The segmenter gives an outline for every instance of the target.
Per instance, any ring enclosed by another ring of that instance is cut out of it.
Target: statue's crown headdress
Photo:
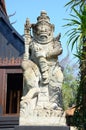
[[[50,22],[50,18],[48,17],[46,12],[45,11],[41,11],[40,17],[39,15],[37,18],[37,22],[39,22],[44,21],[49,23]]]

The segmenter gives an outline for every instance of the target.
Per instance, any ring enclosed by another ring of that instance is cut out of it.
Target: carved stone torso
[[[58,57],[57,56],[58,53],[61,48],[60,45],[57,44],[56,46],[54,41],[51,41],[50,43],[42,45],[43,44],[38,43],[35,41],[33,41],[31,47],[32,48],[31,51],[31,59],[34,60],[32,59],[37,60],[38,58],[38,56],[36,54],[36,49],[38,52],[38,48],[40,53],[39,55],[44,57],[48,60],[46,61],[51,61],[55,60],[56,63]],[[55,53],[55,51],[56,51],[56,52]]]

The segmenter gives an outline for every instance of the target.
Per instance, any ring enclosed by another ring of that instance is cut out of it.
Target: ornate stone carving
[[[40,15],[37,19],[37,23],[35,24],[30,24],[30,23],[29,19],[26,20],[25,29],[24,28],[25,34],[25,50],[24,57],[22,63],[23,72],[24,80],[24,85],[23,96],[21,101],[20,116],[20,125],[31,125],[35,123],[35,125],[49,125],[49,121],[47,122],[45,121],[50,120],[51,123],[52,121],[52,125],[56,125],[60,123],[60,119],[58,118],[63,117],[61,120],[63,119],[62,123],[65,124],[65,115],[62,109],[62,105],[61,88],[63,80],[63,74],[59,65],[58,58],[58,54],[59,56],[62,52],[62,49],[60,39],[60,34],[55,38],[54,36],[53,38],[54,26],[54,25],[50,23],[50,19],[45,11],[42,11]],[[53,122],[53,118],[54,118],[58,121]],[[40,118],[42,120],[43,118],[43,121],[40,122]]]

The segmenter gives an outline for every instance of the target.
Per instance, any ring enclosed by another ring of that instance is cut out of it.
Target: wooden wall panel
[[[2,105],[2,97],[3,85],[3,69],[0,69],[0,105]]]
[[[6,74],[11,73],[22,73],[22,69],[19,68],[15,68],[11,69],[13,68],[10,68],[6,69]]]
[[[13,74],[11,73],[15,74],[18,73],[22,73],[22,69],[18,67],[12,67],[14,68],[9,67],[11,68],[8,67],[6,68],[0,68],[0,106],[1,106],[3,110],[3,114],[6,114],[6,105],[7,91],[7,74],[11,74],[9,73]]]
[[[4,104],[5,106],[5,102],[6,94],[5,96],[6,86],[5,88],[6,84],[6,80],[5,69],[0,69],[0,103],[1,107],[2,107],[4,113],[4,109],[3,108],[5,107]]]

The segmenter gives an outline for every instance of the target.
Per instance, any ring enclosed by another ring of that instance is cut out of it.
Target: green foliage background
[[[74,69],[77,69],[72,67],[74,66],[70,66],[68,63],[66,67],[65,67],[63,72],[64,76],[64,80],[62,88],[62,92],[63,102],[63,106],[64,110],[66,110],[70,108],[71,107],[76,105],[76,98],[78,86],[78,82],[77,77],[74,73],[76,70]]]
[[[74,49],[74,45],[76,45],[76,51],[77,49],[75,56],[78,57],[80,72],[80,80],[78,90],[76,104],[76,109],[74,115],[74,121],[75,127],[76,125],[79,130],[85,130],[86,128],[86,0],[71,0],[64,6],[69,7],[70,7],[71,10],[69,11],[71,12],[69,16],[72,18],[68,19],[64,19],[68,22],[65,26],[64,24],[64,27],[68,27],[68,31],[64,34],[68,37],[68,44],[71,44],[72,51]]]

